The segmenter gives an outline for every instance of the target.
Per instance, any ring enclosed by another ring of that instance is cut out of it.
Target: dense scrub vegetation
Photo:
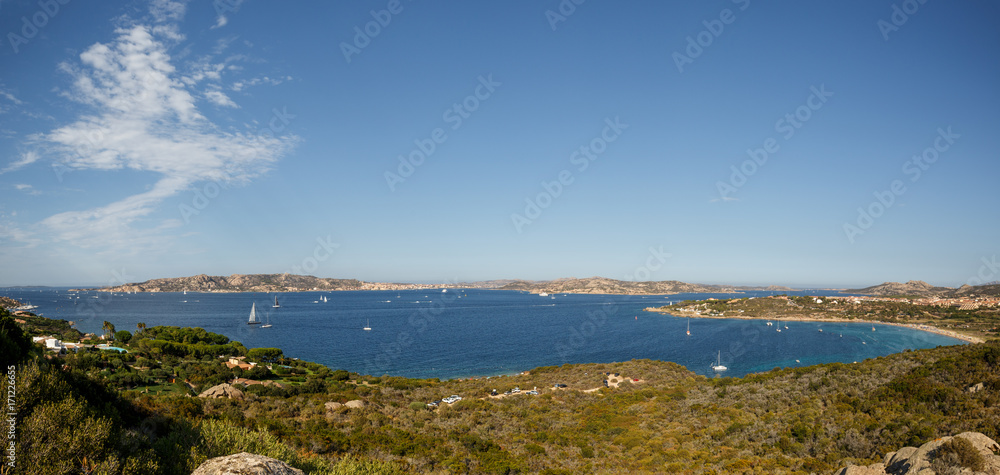
[[[912,351],[852,364],[839,363],[773,371],[736,378],[704,378],[676,364],[644,360],[537,368],[528,374],[472,380],[437,381],[361,375],[285,358],[277,349],[251,349],[200,329],[158,327],[136,332],[127,345],[130,354],[96,351],[53,357],[32,357],[17,366],[18,465],[33,473],[149,473],[188,473],[205,459],[244,450],[284,460],[311,473],[537,473],[560,474],[612,471],[712,473],[824,473],[851,462],[865,465],[898,448],[969,430],[1000,437],[1000,342]],[[189,396],[210,385],[250,374],[256,379],[280,382],[283,387],[256,385],[245,388],[245,399],[206,399]],[[224,366],[229,354],[261,362],[249,371]],[[949,445],[941,454],[974,465],[965,447]],[[458,394],[465,399],[432,409],[425,403]],[[328,408],[326,404],[363,400],[363,408]],[[625,379],[615,387],[603,387],[609,372]],[[523,391],[504,397],[488,397],[495,388],[500,395],[517,387]],[[968,391],[982,382],[982,391]],[[524,394],[537,387],[539,395]]]

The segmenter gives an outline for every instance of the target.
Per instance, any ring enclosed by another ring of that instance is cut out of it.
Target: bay
[[[642,311],[646,308],[688,299],[723,298],[775,295],[841,295],[830,291],[754,292],[731,294],[689,294],[642,296],[558,294],[544,297],[523,292],[473,289],[276,293],[136,293],[72,292],[64,288],[8,288],[0,294],[39,306],[34,311],[50,318],[71,320],[83,332],[101,333],[104,320],[113,323],[117,330],[136,331],[136,324],[200,327],[241,342],[248,347],[278,347],[288,356],[365,374],[447,379],[517,373],[540,366],[650,359],[675,362],[707,377],[715,374],[710,367],[720,356],[728,377],[780,368],[835,362],[848,363],[908,350],[964,343],[960,340],[908,328],[858,323],[782,322],[782,333],[758,320],[728,319],[691,319],[691,336],[686,335],[687,318]],[[272,323],[270,328],[246,324],[253,302],[261,319]],[[271,308],[276,295],[281,308]]]

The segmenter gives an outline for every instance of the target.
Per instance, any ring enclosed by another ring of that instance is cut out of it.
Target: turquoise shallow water
[[[72,320],[81,331],[100,333],[103,320],[115,324],[117,329],[134,331],[137,323],[199,327],[225,335],[250,347],[278,347],[291,356],[366,374],[448,378],[505,374],[548,365],[609,362],[643,358],[676,362],[699,374],[710,375],[719,352],[728,377],[772,369],[832,362],[847,363],[912,349],[961,344],[959,340],[916,330],[885,325],[847,324],[791,322],[779,333],[762,321],[725,319],[691,319],[691,337],[685,334],[687,319],[641,311],[645,308],[691,298],[763,296],[771,292],[740,294],[687,294],[656,296],[557,295],[553,298],[513,291],[472,290],[320,292],[278,294],[282,308],[271,309],[274,294],[251,293],[227,294],[196,293],[114,294],[91,292],[70,293],[67,289],[0,289],[0,294],[33,303],[45,317]],[[256,302],[259,317],[272,323],[270,329],[246,324],[251,304]],[[787,293],[816,295],[818,291]],[[371,331],[361,330],[370,321]]]

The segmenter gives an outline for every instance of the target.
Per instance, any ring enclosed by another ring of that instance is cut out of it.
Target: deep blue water
[[[719,351],[729,377],[772,369],[832,362],[849,362],[915,349],[963,343],[958,340],[921,331],[885,325],[848,324],[792,322],[780,334],[760,320],[691,319],[691,337],[685,334],[687,319],[641,311],[646,307],[692,298],[764,296],[775,292],[753,292],[746,294],[686,294],[658,296],[558,295],[553,298],[513,291],[472,290],[319,292],[277,294],[282,308],[272,309],[274,293],[171,293],[115,294],[92,292],[71,293],[66,289],[0,289],[0,293],[39,306],[35,311],[47,317],[71,320],[80,331],[100,333],[103,320],[113,323],[117,330],[136,330],[136,324],[201,327],[241,342],[248,347],[279,347],[286,355],[367,374],[449,378],[506,374],[551,364],[612,362],[643,358],[677,362],[698,373],[710,376]],[[262,319],[270,319],[270,329],[246,324],[253,301]],[[789,292],[789,294],[832,294],[828,291]],[[370,321],[371,331],[361,330]]]

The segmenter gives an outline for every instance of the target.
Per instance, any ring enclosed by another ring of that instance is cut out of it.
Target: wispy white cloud
[[[206,99],[212,103],[217,105],[221,107],[225,107],[238,108],[239,106],[234,102],[224,93],[217,89],[210,89],[204,93]]]
[[[37,195],[41,194],[41,192],[33,188],[33,186],[29,184],[15,184],[13,185],[16,190],[25,192],[31,195]]]
[[[150,13],[154,20],[159,23],[181,20],[185,16],[187,0],[152,0],[149,7]]]
[[[108,44],[97,43],[80,54],[80,64],[64,64],[61,68],[72,76],[72,91],[63,95],[93,107],[94,112],[38,137],[37,145],[60,160],[62,166],[72,169],[90,169],[105,170],[128,169],[158,173],[161,177],[149,190],[93,209],[61,212],[42,221],[42,228],[57,241],[66,241],[85,248],[113,248],[118,251],[163,246],[167,230],[178,225],[178,220],[153,220],[152,215],[163,201],[201,181],[244,182],[264,172],[294,145],[295,137],[257,136],[243,132],[224,131],[204,117],[196,106],[196,99],[172,64],[164,41],[171,41],[170,35],[157,36],[157,29],[139,25],[117,31],[118,37]],[[232,107],[237,105],[218,90],[201,94],[216,104]]]
[[[229,20],[228,19],[227,13],[236,13],[244,1],[245,0],[216,0],[214,3],[218,15],[216,23],[211,29],[221,28],[227,25]]]
[[[0,170],[0,174],[2,174],[17,170],[29,165],[39,160],[39,154],[33,151],[29,151],[22,154],[21,157],[4,168]]]
[[[253,78],[248,80],[243,80],[234,82],[231,87],[232,90],[239,92],[246,88],[261,85],[276,85],[294,79],[290,76],[276,78],[272,78],[267,76],[257,78]]]
[[[10,92],[5,89],[1,83],[0,85],[0,97],[11,103],[15,105],[21,105],[23,102],[16,97]],[[0,113],[7,112],[8,108],[1,100],[0,103]]]

